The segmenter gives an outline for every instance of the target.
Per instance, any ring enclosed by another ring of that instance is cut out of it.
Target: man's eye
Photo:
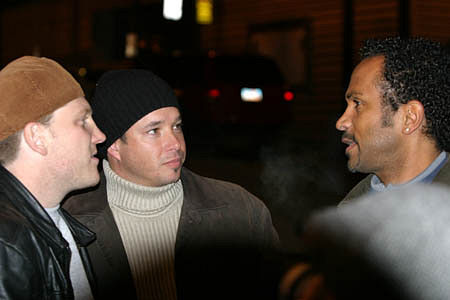
[[[179,130],[181,130],[183,126],[183,124],[181,123],[177,124],[174,126],[174,129]]]
[[[147,131],[147,134],[153,135],[156,134],[157,130],[158,129],[151,129]]]
[[[86,125],[88,121],[88,117],[84,117],[81,121],[83,127],[86,126]]]

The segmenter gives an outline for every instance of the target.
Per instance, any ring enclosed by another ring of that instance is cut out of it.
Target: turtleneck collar
[[[181,180],[178,180],[177,182],[160,187],[149,187],[136,184],[124,179],[115,173],[111,168],[107,160],[103,160],[103,168],[107,183],[107,198],[110,205],[127,213],[135,215],[149,216],[152,215],[156,216],[162,214],[170,208],[177,200],[182,199],[183,191]]]

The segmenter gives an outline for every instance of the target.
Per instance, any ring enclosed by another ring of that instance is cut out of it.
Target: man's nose
[[[351,117],[350,113],[347,109],[340,117],[336,122],[336,129],[340,131],[347,131],[351,126]]]
[[[166,147],[170,150],[176,150],[180,149],[181,145],[179,139],[179,138],[176,133],[172,132],[171,132],[167,134]]]
[[[94,127],[92,137],[94,143],[97,144],[104,142],[106,140],[106,136],[105,135],[97,126],[94,121]]]

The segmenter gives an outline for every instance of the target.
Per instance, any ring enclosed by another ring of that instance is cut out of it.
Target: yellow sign
[[[203,24],[207,25],[208,24],[212,24],[213,20],[213,0],[197,0],[196,3],[196,19],[198,24]]]

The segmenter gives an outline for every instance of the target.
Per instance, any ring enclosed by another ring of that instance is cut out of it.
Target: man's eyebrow
[[[351,91],[353,92],[350,92],[347,94],[345,96],[346,99],[349,99],[355,96],[359,96],[363,94],[359,92]]]
[[[159,125],[165,122],[161,120],[157,120],[159,121],[152,121],[143,126],[143,128],[151,128]],[[182,119],[181,115],[176,118],[174,123],[182,121]]]
[[[161,124],[163,122],[161,121],[152,121],[143,126],[143,128],[149,128],[154,127]]]
[[[79,110],[78,115],[82,115],[83,116],[92,114],[92,109],[87,107],[85,108],[83,108]]]

